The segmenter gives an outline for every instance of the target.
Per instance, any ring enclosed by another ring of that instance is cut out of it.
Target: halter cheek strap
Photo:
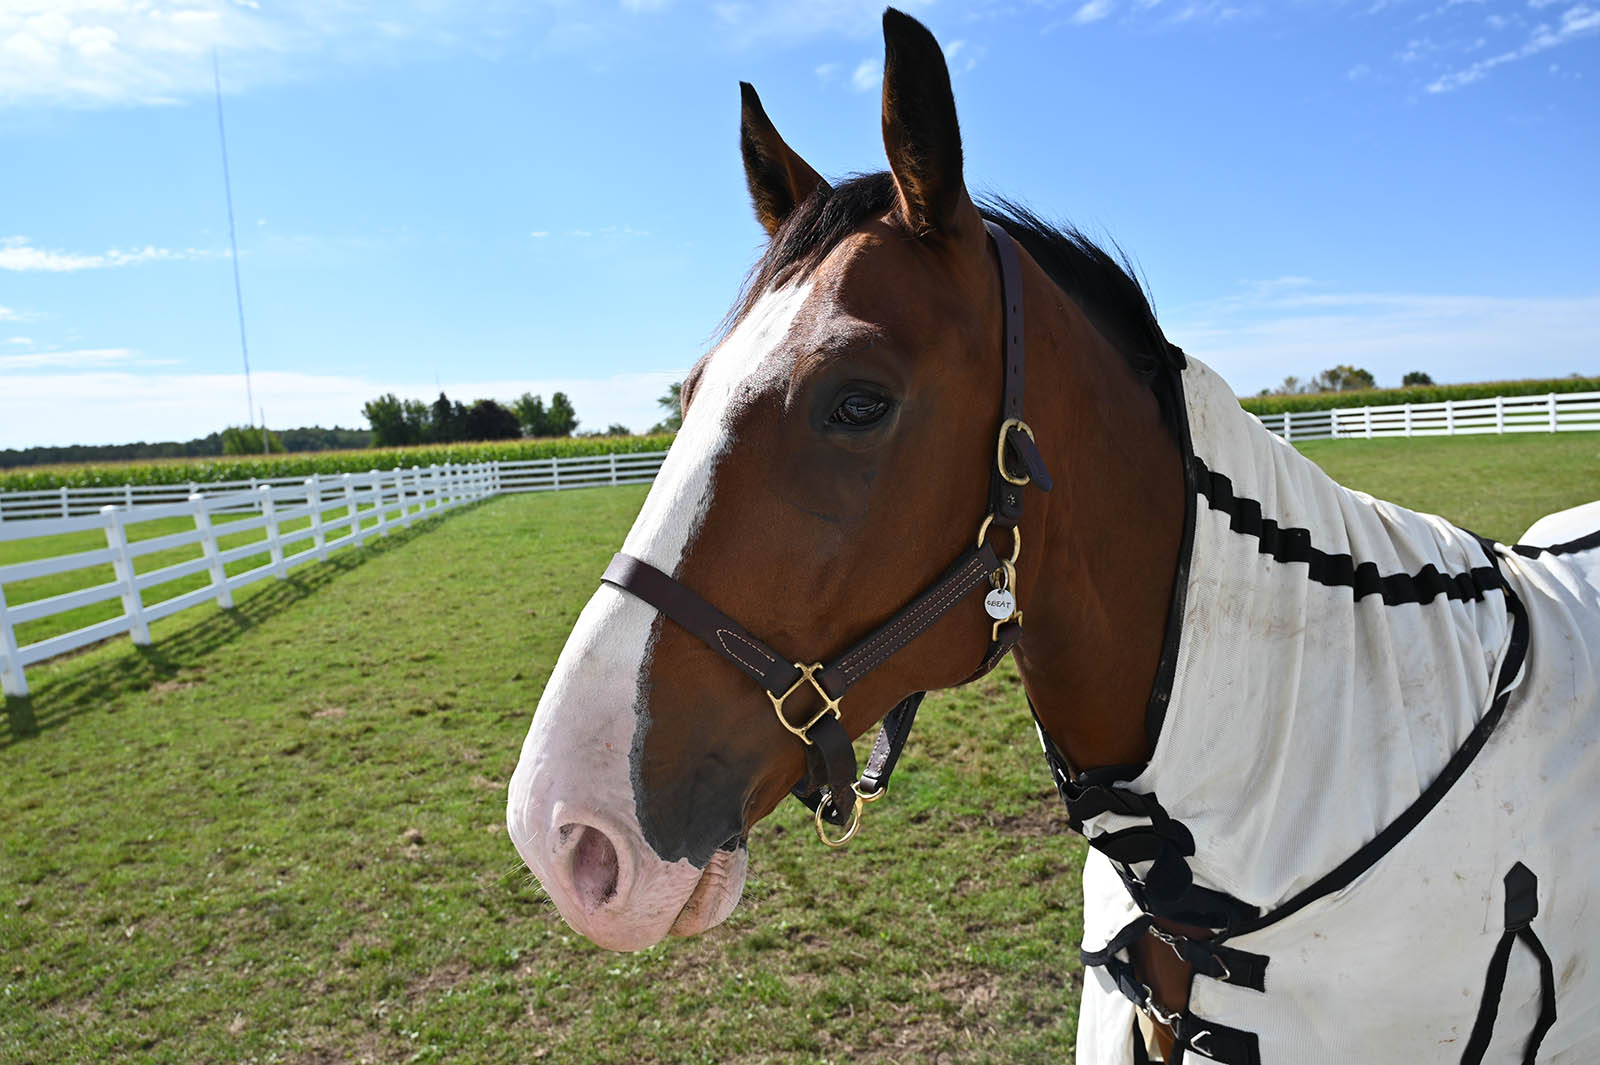
[[[925,693],[913,692],[889,712],[859,781],[854,750],[841,720],[840,701],[848,689],[923,633],[980,586],[994,588],[990,645],[972,679],[994,668],[1022,637],[1022,615],[1015,605],[1015,566],[1021,547],[1022,488],[1031,483],[1048,492],[1053,484],[1023,414],[1024,364],[1023,304],[1018,246],[997,224],[985,221],[998,256],[1004,311],[1004,399],[989,492],[989,512],[980,526],[976,545],[958,557],[939,579],[877,629],[828,664],[791,662],[711,603],[669,575],[633,556],[617,553],[601,580],[644,601],[691,633],[757,682],[766,692],[779,723],[804,743],[808,772],[793,791],[814,813],[819,836],[827,845],[841,845],[857,831],[863,805],[882,797]],[[807,690],[815,693],[822,705],[805,720],[797,720],[787,700]],[[1012,537],[1010,558],[1001,559],[987,537],[993,527],[1008,529]],[[828,837],[823,822],[846,829],[837,839]]]

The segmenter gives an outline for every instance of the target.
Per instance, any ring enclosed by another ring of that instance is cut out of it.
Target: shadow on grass
[[[203,607],[192,623],[146,647],[130,645],[128,651],[80,668],[70,668],[41,679],[30,696],[5,698],[6,732],[0,735],[0,750],[35,737],[90,711],[101,709],[122,695],[144,691],[165,680],[170,680],[208,654],[226,646],[254,628],[289,609],[370,560],[404,546],[432,527],[437,520],[474,509],[477,504],[467,504],[447,514],[418,521],[410,528],[393,528],[389,536],[372,539],[359,549],[340,551],[321,563],[309,564],[291,572],[287,579],[262,581],[236,596],[234,609],[205,613]],[[108,644],[129,639],[124,634],[77,651],[57,662],[103,650]]]

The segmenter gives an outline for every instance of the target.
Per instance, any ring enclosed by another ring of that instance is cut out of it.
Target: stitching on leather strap
[[[750,661],[738,653],[729,643],[730,637],[747,649],[761,656],[768,665],[778,661],[738,633],[724,628],[717,628],[716,633],[724,653],[757,674],[764,674],[765,666]]]
[[[981,558],[974,558],[953,577],[955,577],[942,591],[899,618],[887,629],[839,664],[839,671],[852,683],[872,665],[866,663],[880,661],[879,649],[887,643],[892,643],[891,654],[919,635],[940,618],[948,607],[965,595],[972,587],[972,579],[982,574],[983,564]],[[912,631],[904,632],[910,626]]]

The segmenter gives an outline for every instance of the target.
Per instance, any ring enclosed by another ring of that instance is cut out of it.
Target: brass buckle
[[[859,831],[864,805],[878,801],[887,794],[887,786],[883,786],[871,792],[862,793],[859,781],[851,786],[854,796],[851,815],[842,835],[835,839],[828,836],[823,812],[832,804],[832,793],[825,792],[814,813],[814,824],[819,840],[830,848],[842,847]]]
[[[1017,609],[1010,618],[995,620],[992,626],[991,633],[991,643],[998,642],[998,631],[1001,626],[1014,621],[1019,627],[1023,622],[1023,612]]]
[[[996,516],[992,511],[982,520],[975,545],[980,548],[984,545],[988,531]],[[1021,543],[1020,528],[1012,527],[1010,531],[1013,537],[1013,544],[1009,562],[1014,566],[1020,556],[1020,547]]]
[[[1005,461],[1005,451],[1007,432],[1014,428],[1022,432],[1036,442],[1035,434],[1029,425],[1021,419],[1011,418],[1004,421],[1000,427],[997,445],[997,465],[1000,476],[1008,483],[1017,486],[1025,486],[1031,482],[1031,474],[1026,473],[1019,479],[1011,475],[1007,469]]]
[[[816,679],[816,673],[824,667],[820,662],[807,666],[795,661],[794,666],[801,671],[801,675],[781,696],[766,692],[773,705],[777,718],[783,727],[800,738],[808,745],[812,744],[807,731],[831,711],[837,720],[841,717],[839,699],[830,698]],[[809,720],[797,727],[789,722],[784,713],[783,708],[786,699],[808,681],[824,702],[823,708]]]

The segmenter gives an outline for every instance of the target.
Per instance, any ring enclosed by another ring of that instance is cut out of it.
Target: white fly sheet
[[[1151,762],[1120,777],[1111,790],[1144,798],[1157,812],[1089,809],[1082,826],[1095,846],[1084,872],[1086,955],[1108,952],[1109,964],[1087,970],[1077,1056],[1080,1065],[1132,1065],[1137,1017],[1116,937],[1157,906],[1147,897],[1180,856],[1195,886],[1223,897],[1243,917],[1209,921],[1229,953],[1217,976],[1197,971],[1179,1034],[1183,1055],[1246,1064],[1523,1062],[1535,1031],[1544,1028],[1538,1062],[1591,1061],[1600,1035],[1600,576],[1600,536],[1548,550],[1491,545],[1445,522],[1342,488],[1244,412],[1221,379],[1192,358],[1183,375],[1194,525],[1170,695]],[[1164,870],[1149,855],[1152,824],[1167,841]]]

